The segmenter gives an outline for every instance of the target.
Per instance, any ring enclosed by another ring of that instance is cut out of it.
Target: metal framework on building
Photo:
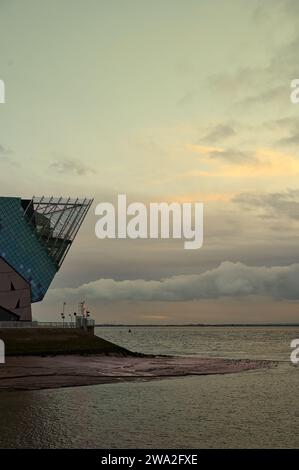
[[[34,197],[30,200],[23,200],[24,213],[28,221],[33,227],[39,239],[47,249],[49,255],[59,269],[80,227],[94,199],[67,198],[43,197]]]

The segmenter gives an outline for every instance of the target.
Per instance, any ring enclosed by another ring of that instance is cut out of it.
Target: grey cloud
[[[298,118],[291,116],[287,116],[281,118],[268,121],[267,121],[262,124],[266,129],[275,130],[283,130],[292,131],[297,128],[298,128]]]
[[[289,135],[278,140],[277,143],[280,145],[286,146],[291,145],[298,145],[299,141],[299,127],[298,120],[292,122],[292,121],[289,122],[289,126],[287,128],[289,131]]]
[[[226,95],[229,94],[238,94],[242,93],[245,86],[250,87],[255,80],[256,82],[257,69],[248,67],[244,68],[244,67],[234,73],[222,74],[214,74],[209,77],[209,85],[212,90]]]
[[[5,156],[13,154],[11,153],[13,152],[9,149],[5,147],[1,144],[0,145],[0,155]]]
[[[13,167],[16,167],[17,165],[13,158],[12,159],[13,152],[11,149],[4,147],[1,143],[0,146],[0,163],[8,164],[9,165]]]
[[[298,0],[276,0],[275,2],[272,0],[260,0],[253,14],[254,21],[264,21],[270,18],[274,15],[279,19],[283,15],[293,20],[299,13],[299,5]]]
[[[225,150],[220,150],[212,151],[208,154],[211,159],[219,159],[233,163],[237,164],[241,163],[250,162],[257,162],[256,158],[249,152],[232,149],[229,149]]]
[[[244,105],[258,104],[263,105],[270,102],[280,100],[286,102],[284,103],[289,103],[289,99],[290,93],[289,88],[289,84],[287,81],[285,84],[276,86],[275,87],[271,87],[263,92],[256,94],[251,95],[241,100],[240,103]]]
[[[285,44],[277,47],[275,51],[264,66],[248,67],[241,68],[234,73],[228,74],[220,74],[211,76],[209,80],[210,88],[214,91],[227,95],[233,96],[235,100],[235,104],[242,105],[248,105],[264,104],[275,101],[289,105],[290,85],[291,80],[296,77],[298,72],[297,65],[297,60],[299,44],[299,35],[297,34]],[[267,7],[267,14],[269,17],[269,10],[275,15],[278,23],[282,21],[289,23],[291,18],[298,18],[299,2],[289,1],[286,5],[280,4],[280,8],[276,8],[272,9],[272,0]],[[289,13],[281,17],[281,11]],[[254,93],[247,92],[255,89]],[[261,18],[260,12],[256,14]],[[295,10],[298,12],[296,17]],[[293,11],[292,16],[289,12]],[[259,9],[262,11],[263,7]]]
[[[299,220],[299,190],[295,189],[277,193],[242,193],[233,198],[233,202],[237,203],[245,207],[261,209],[269,217],[281,217],[285,218],[286,217],[295,220]]]
[[[299,129],[298,131],[294,133],[287,137],[283,138],[278,141],[279,144],[286,145],[298,145],[299,143]]]
[[[91,172],[92,170],[88,167],[81,163],[81,162],[74,159],[66,158],[58,158],[50,164],[50,168],[57,172],[58,173],[66,173],[75,175],[80,176],[85,175]]]
[[[262,65],[245,65],[232,72],[211,74],[205,84],[213,94],[219,94],[231,103],[234,107],[241,108],[272,103],[278,104],[286,109],[289,105],[290,87],[290,81],[298,75],[297,59],[299,46],[299,35],[297,31],[297,20],[299,12],[299,0],[262,0],[254,12],[252,19],[252,28],[261,30],[263,35],[268,28],[275,31],[286,25],[292,35],[286,43],[278,45],[272,44],[273,52]],[[190,92],[182,98],[181,102],[194,100],[196,95],[194,91]]]
[[[177,102],[177,106],[183,106],[188,105],[194,103],[194,101],[198,96],[198,90],[193,90],[186,92]]]
[[[222,263],[217,267],[198,275],[180,275],[158,280],[147,281],[142,279],[117,281],[113,279],[101,279],[82,285],[77,288],[51,289],[47,297],[49,302],[56,302],[65,299],[71,303],[86,297],[90,302],[99,301],[188,301],[206,299],[233,298],[239,298],[251,296],[271,298],[275,300],[299,300],[299,264],[294,264],[287,266],[276,266],[272,267],[260,266],[248,266],[240,262],[234,263],[226,261]]]
[[[232,136],[235,135],[235,131],[233,127],[230,125],[220,125],[222,124],[214,126],[202,139],[199,140],[202,142],[208,143],[212,143],[217,142]]]
[[[284,146],[293,145],[297,145],[299,142],[299,127],[298,118],[292,116],[288,116],[282,118],[265,122],[263,124],[264,129],[274,131],[277,133],[281,133],[283,136],[276,141],[276,144]],[[285,136],[286,132],[289,135]]]

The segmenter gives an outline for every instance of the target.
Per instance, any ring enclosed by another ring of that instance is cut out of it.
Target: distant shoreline
[[[98,328],[109,327],[123,327],[127,328],[146,327],[153,327],[157,328],[164,327],[299,327],[299,323],[285,323],[281,324],[275,323],[252,323],[248,324],[97,324],[94,326]]]

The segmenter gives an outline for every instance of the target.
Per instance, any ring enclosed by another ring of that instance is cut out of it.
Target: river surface
[[[199,376],[80,387],[52,390],[17,392],[1,392],[0,397],[0,448],[11,448],[192,448],[299,448],[299,367],[290,363],[290,341],[299,337],[299,328],[283,327],[133,327],[130,334],[127,328],[106,328],[97,328],[96,334],[130,349],[153,354],[196,355],[203,357],[266,359],[279,361],[278,367],[226,375]]]

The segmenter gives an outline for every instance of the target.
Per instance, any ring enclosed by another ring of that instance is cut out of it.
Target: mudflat
[[[46,357],[32,356],[11,356],[6,358],[6,363],[0,365],[0,391],[27,390],[49,389],[54,388],[90,385],[128,381],[145,380],[192,375],[225,374],[243,372],[256,369],[273,367],[276,363],[269,361],[240,359],[239,360],[216,358],[185,357],[171,356],[156,356],[130,357],[95,355],[59,355]]]

